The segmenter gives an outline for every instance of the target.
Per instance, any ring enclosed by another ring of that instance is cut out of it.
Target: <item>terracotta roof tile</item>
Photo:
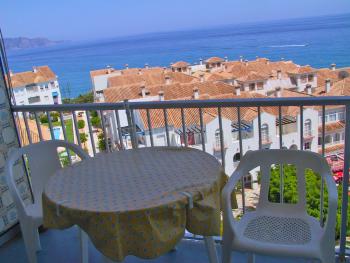
[[[25,86],[26,85],[47,82],[54,80],[57,78],[53,71],[48,67],[50,66],[40,66],[38,67],[34,67],[35,69],[35,73],[34,70],[30,71],[15,73],[12,74],[11,79],[12,86],[13,88]]]

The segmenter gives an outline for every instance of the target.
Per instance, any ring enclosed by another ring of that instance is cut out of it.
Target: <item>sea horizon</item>
[[[151,66],[168,66],[172,62],[183,60],[193,64],[198,63],[200,58],[204,59],[213,56],[228,56],[229,60],[238,60],[240,55],[249,60],[259,57],[267,57],[272,60],[292,60],[298,64],[304,65],[308,64],[316,68],[328,67],[332,63],[336,63],[338,67],[350,66],[350,57],[348,44],[350,40],[350,14],[342,14],[319,17],[297,18],[254,23],[246,23],[225,25],[199,29],[149,33],[118,37],[114,37],[102,40],[74,41],[51,47],[8,51],[9,68],[15,72],[31,70],[32,66],[49,65],[58,76],[63,97],[74,97],[91,90],[90,71],[96,69],[103,68],[109,65],[117,69],[122,69],[126,63],[131,67],[143,67],[146,62]]]

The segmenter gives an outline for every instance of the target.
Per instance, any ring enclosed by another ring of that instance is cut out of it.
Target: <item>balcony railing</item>
[[[151,125],[157,120],[151,118],[150,112],[154,110],[163,114],[157,115],[157,119],[161,118],[164,125],[164,143],[169,146],[174,145],[170,133],[171,126],[169,122],[168,113],[175,109],[179,111],[182,133],[184,134],[183,145],[188,146],[186,114],[187,110],[198,111],[198,124],[201,138],[205,138],[204,133],[208,131],[203,120],[204,109],[215,109],[217,113],[220,138],[221,163],[224,169],[226,168],[224,137],[231,136],[231,130],[223,130],[222,108],[232,108],[236,110],[238,126],[239,152],[240,156],[244,156],[244,139],[242,135],[242,127],[241,110],[245,107],[257,108],[258,132],[256,140],[257,149],[262,149],[264,145],[261,129],[262,125],[261,112],[267,107],[278,107],[277,123],[282,123],[283,114],[281,109],[287,106],[298,106],[300,111],[300,125],[299,138],[295,138],[296,143],[303,151],[305,135],[303,131],[304,125],[303,110],[309,106],[319,106],[323,119],[321,133],[321,154],[325,156],[325,113],[327,105],[335,105],[344,106],[346,110],[344,160],[342,189],[340,247],[339,254],[343,259],[345,255],[346,243],[349,173],[344,171],[349,171],[350,145],[350,97],[304,97],[300,98],[269,98],[241,99],[211,100],[169,101],[135,102],[126,101],[118,103],[75,104],[53,105],[12,106],[12,109],[16,118],[23,118],[29,144],[33,142],[28,121],[29,116],[34,119],[40,140],[44,140],[39,114],[44,113],[48,116],[48,123],[51,139],[55,139],[52,120],[49,116],[51,112],[58,112],[64,139],[69,140],[64,115],[71,114],[73,125],[72,131],[79,146],[87,142],[79,135],[78,121],[76,112],[84,112],[87,121],[88,139],[92,155],[96,154],[101,150],[97,146],[100,142],[96,141],[96,132],[102,137],[106,146],[105,151],[114,151],[126,149],[125,140],[130,142],[131,148],[155,146],[154,130]],[[142,134],[137,124],[138,111],[146,111],[148,132]],[[101,128],[94,130],[91,120],[91,111],[96,111],[101,118]],[[322,181],[321,186],[320,209],[320,220],[322,223],[324,207],[323,199],[324,185]],[[283,149],[283,139],[282,125],[277,125],[278,132],[281,136],[276,136],[278,142],[278,148]],[[245,211],[245,187],[241,187],[242,211]],[[111,129],[118,132],[117,142],[113,144],[110,134]],[[283,191],[284,187],[283,176],[280,176],[280,190],[281,200],[283,203]],[[202,139],[201,145],[202,151],[211,150],[206,148],[206,142]],[[114,116],[116,122],[110,122],[105,116],[109,115]],[[147,136],[149,143],[144,143],[139,136]],[[121,113],[126,115],[126,124],[121,122]],[[246,185],[242,181],[242,186]]]

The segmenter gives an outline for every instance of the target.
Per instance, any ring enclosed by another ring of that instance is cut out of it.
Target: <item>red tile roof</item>
[[[55,78],[57,78],[53,71],[51,70],[49,66],[41,66],[33,68],[36,70],[23,72],[15,73],[11,74],[11,79],[12,87],[16,88],[17,87],[22,87],[26,85],[39,83],[52,81],[57,79]]]

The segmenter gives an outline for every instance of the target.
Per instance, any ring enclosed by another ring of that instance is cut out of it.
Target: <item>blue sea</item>
[[[146,62],[151,66],[167,66],[172,62],[183,60],[193,63],[198,63],[200,58],[204,59],[213,56],[227,56],[231,60],[235,60],[242,56],[246,59],[253,59],[257,57],[267,57],[273,60],[292,60],[299,64],[309,64],[314,67],[327,67],[332,63],[336,63],[338,67],[350,66],[350,14],[341,15],[298,19],[248,24],[230,25],[218,27],[185,31],[156,33],[110,39],[81,42],[71,42],[47,48],[7,51],[10,68],[15,72],[30,70],[35,65],[49,65],[58,76],[63,97],[74,97],[91,89],[90,70],[102,68],[109,64],[115,68],[123,68],[126,63],[130,67],[143,67]]]

